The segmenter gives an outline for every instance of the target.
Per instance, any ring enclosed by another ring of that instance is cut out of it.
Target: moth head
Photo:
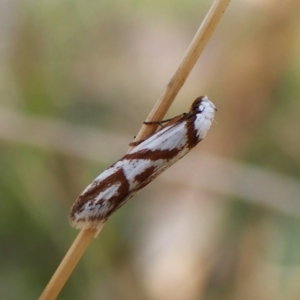
[[[209,117],[211,114],[212,118],[214,116],[214,112],[217,110],[214,104],[209,100],[207,96],[200,96],[194,101],[191,108],[191,112],[203,114],[207,114]]]
[[[202,103],[198,106],[198,112],[202,113],[204,111],[205,107]]]

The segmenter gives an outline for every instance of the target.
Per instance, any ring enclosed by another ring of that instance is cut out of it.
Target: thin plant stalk
[[[154,120],[157,121],[162,120],[170,107],[176,96],[182,87],[196,63],[208,42],[215,29],[226,9],[230,1],[231,0],[215,0],[209,10],[188,48],[179,66],[163,91],[162,94],[151,111],[146,121],[150,121]],[[150,126],[148,125],[143,125],[136,137],[136,140],[141,140],[146,138],[153,134],[157,130],[157,125]]]
[[[95,230],[91,229],[81,230],[71,246],[54,274],[46,287],[43,292],[39,299],[56,299],[59,293],[65,284],[67,280],[82,256],[92,239],[95,235]]]
[[[212,5],[186,52],[178,68],[165,88],[161,96],[156,103],[146,120],[148,121],[161,120],[168,110],[187,78],[202,52],[226,9],[230,1],[231,0],[215,0]],[[56,299],[58,295],[94,236],[100,232],[102,228],[100,230],[88,229],[89,230],[83,229],[81,230],[46,287],[40,297],[39,300],[49,300]],[[155,132],[157,128],[155,125],[151,126],[147,126],[143,125],[136,137],[136,140],[141,140],[146,138]]]

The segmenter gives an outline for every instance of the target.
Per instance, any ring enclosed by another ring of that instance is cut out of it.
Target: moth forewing
[[[98,176],[82,193],[75,202],[70,213],[70,221],[73,226],[80,229],[83,228],[100,228],[110,215],[124,204],[141,189],[152,181],[161,173],[177,161],[187,153],[204,138],[212,123],[216,109],[212,102],[211,103],[205,95],[196,99],[191,106],[190,112],[176,117],[172,119],[156,133],[138,145],[122,158]]]
[[[185,123],[181,122],[169,126],[167,125],[165,126],[159,131],[131,150],[128,154],[132,155],[133,153],[137,153],[141,151],[147,151],[149,156],[151,151],[162,151],[166,150],[168,151],[174,148],[178,148],[178,149],[182,148],[185,144],[186,140],[186,132]]]

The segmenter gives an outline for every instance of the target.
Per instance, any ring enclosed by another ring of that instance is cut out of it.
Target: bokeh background
[[[170,110],[167,118],[186,111],[197,96],[207,94],[218,108],[216,119],[206,139],[193,151],[141,192],[108,220],[100,236],[92,242],[61,293],[58,299],[183,300],[206,299],[212,300],[227,299],[300,299],[300,17],[300,2],[296,0],[232,0],[214,35]],[[102,171],[123,155],[178,65],[212,1],[176,1],[32,0],[1,0],[0,5],[0,198],[0,299],[37,299],[78,233],[68,222],[69,209],[80,192]]]

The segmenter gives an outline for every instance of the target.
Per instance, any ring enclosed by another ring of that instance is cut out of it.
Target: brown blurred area
[[[109,219],[102,232],[91,244],[58,299],[146,299],[165,300],[224,299],[295,300],[300,298],[300,117],[300,1],[245,0],[231,2],[217,29],[190,77],[167,114],[167,118],[188,110],[191,103],[197,96],[206,94],[218,108],[214,124],[205,140],[194,150],[139,194]],[[207,1],[95,1],[69,0],[59,1],[0,1],[0,45],[1,57],[0,80],[0,214],[0,294],[2,299],[37,299],[77,234],[68,224],[68,212],[77,195],[102,171],[122,156],[178,65],[211,3]]]

